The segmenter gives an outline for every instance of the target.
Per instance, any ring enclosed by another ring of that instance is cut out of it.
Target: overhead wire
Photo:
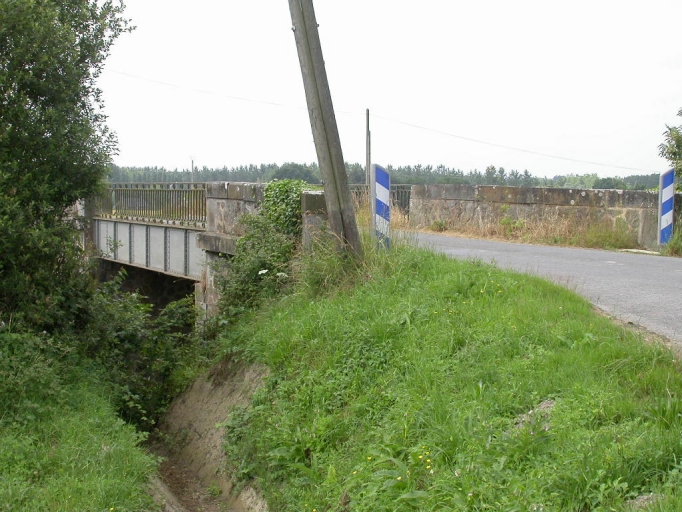
[[[500,144],[456,134],[406,121],[395,119],[378,114],[372,112],[371,116],[386,122],[405,126],[465,141],[499,148],[552,159],[632,171],[649,173],[654,172],[650,169],[644,169],[592,161],[541,152]],[[113,73],[135,79],[174,88],[223,97],[234,100],[270,106],[300,110],[308,110],[305,106],[287,104],[232,95],[220,92],[185,86],[140,76],[116,70],[108,70]],[[358,115],[357,112],[337,110],[339,114]],[[363,118],[366,112],[362,112]]]

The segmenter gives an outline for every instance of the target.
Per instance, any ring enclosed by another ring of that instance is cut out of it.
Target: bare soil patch
[[[166,512],[267,512],[267,505],[254,488],[247,486],[235,493],[233,480],[227,469],[228,465],[223,447],[224,439],[224,429],[221,425],[228,417],[233,408],[247,405],[267,374],[267,369],[257,365],[242,365],[229,360],[224,360],[198,379],[184,392],[174,400],[159,426],[159,431],[150,450],[165,459],[160,468],[161,481],[154,484],[152,492],[158,501],[163,504]]]

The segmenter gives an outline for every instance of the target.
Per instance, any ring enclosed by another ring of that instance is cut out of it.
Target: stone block
[[[303,191],[301,198],[301,208],[304,213],[326,213],[326,203],[325,196],[323,191]]]
[[[196,242],[198,247],[202,250],[218,254],[235,254],[237,241],[239,237],[231,235],[212,232],[197,233]]]

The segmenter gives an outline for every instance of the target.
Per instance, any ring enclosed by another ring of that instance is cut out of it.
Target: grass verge
[[[16,512],[25,511],[129,511],[152,510],[153,504],[147,489],[151,475],[156,471],[157,461],[142,450],[139,445],[145,439],[135,429],[118,418],[108,401],[103,398],[105,392],[86,378],[79,383],[75,382],[59,385],[62,400],[59,406],[27,421],[4,424],[0,434],[0,510]]]
[[[541,279],[507,272],[476,262],[458,261],[398,244],[391,252],[370,255],[362,266],[318,250],[300,263],[297,292],[242,320],[223,340],[225,351],[268,365],[271,376],[250,407],[234,411],[226,423],[226,450],[236,473],[245,481],[256,480],[274,511],[531,510],[626,510],[633,499],[655,492],[654,510],[680,510],[682,404],[680,367],[673,354],[661,346],[645,344],[639,337],[595,313],[588,301]]]

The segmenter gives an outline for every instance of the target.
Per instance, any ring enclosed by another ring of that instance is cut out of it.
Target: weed
[[[665,255],[672,256],[682,256],[682,228],[675,228],[672,236],[668,242],[664,247],[663,252]]]
[[[430,224],[429,229],[432,231],[438,232],[442,232],[446,231],[449,227],[449,222],[445,220],[435,220]]]

